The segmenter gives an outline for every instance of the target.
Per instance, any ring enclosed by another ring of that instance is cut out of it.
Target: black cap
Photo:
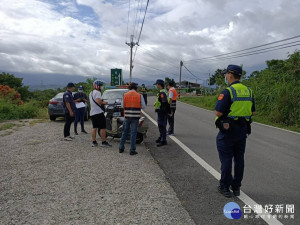
[[[68,88],[73,87],[75,87],[74,83],[70,82],[67,84],[67,86]]]
[[[83,89],[85,88],[81,85],[77,88],[79,89]]]
[[[161,84],[159,85],[164,85],[164,81],[160,79],[156,80],[156,82],[152,85]]]
[[[131,83],[130,84],[128,88],[131,89],[137,89],[138,85],[139,84],[133,82]]]
[[[171,80],[168,84],[169,86],[174,87],[175,83],[172,81]]]
[[[222,74],[226,74],[228,72],[232,73],[236,75],[241,76],[242,74],[242,68],[240,66],[236,65],[228,65],[227,69],[223,70],[222,73]]]

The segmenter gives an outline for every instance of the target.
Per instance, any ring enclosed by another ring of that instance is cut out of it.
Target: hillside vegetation
[[[249,87],[253,90],[255,98],[257,116],[254,117],[254,120],[265,123],[287,128],[290,127],[294,130],[300,131],[300,52],[297,51],[292,54],[290,54],[286,60],[274,60],[266,61],[267,68],[260,71],[255,71],[249,76],[243,79],[242,83]],[[189,103],[198,106],[213,110],[219,94],[225,87],[224,78],[217,75],[215,80],[219,81],[220,88],[212,96],[196,97],[182,97],[181,101]]]

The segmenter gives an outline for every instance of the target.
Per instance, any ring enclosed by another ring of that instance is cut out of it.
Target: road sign
[[[111,69],[111,85],[114,86],[122,85],[122,69]]]

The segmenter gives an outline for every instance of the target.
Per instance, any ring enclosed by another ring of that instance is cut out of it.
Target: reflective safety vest
[[[170,88],[169,91],[170,92],[168,93],[173,92],[173,96],[171,105],[169,106],[172,108],[176,108],[176,101],[178,96],[177,92],[175,88]]]
[[[252,115],[253,95],[253,93],[251,89],[240,83],[236,83],[226,89],[230,92],[231,98],[232,103],[230,108],[230,112],[228,115],[229,118],[237,119],[240,118],[244,118],[248,121]]]
[[[130,91],[124,94],[124,117],[127,118],[140,118],[141,110],[141,95],[135,91]]]
[[[146,88],[142,87],[141,90],[142,93],[145,94],[147,93]]]
[[[159,95],[162,91],[163,92],[166,94],[168,103],[170,102],[170,99],[169,99],[167,91],[165,89],[161,89],[157,94],[157,96],[156,100],[154,104],[155,109],[160,109],[161,103],[159,100]]]

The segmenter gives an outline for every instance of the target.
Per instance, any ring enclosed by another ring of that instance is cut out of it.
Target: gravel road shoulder
[[[125,153],[121,154],[117,151],[119,140],[110,141],[114,148],[108,149],[90,147],[91,139],[90,134],[80,134],[71,142],[62,141],[63,120],[54,122],[42,123],[33,126],[25,125],[13,133],[0,137],[0,224],[144,224],[195,224],[181,204],[162,171],[146,149],[144,145],[137,145],[138,156],[129,156],[129,147],[127,143]],[[86,131],[91,131],[91,123],[86,122]]]

